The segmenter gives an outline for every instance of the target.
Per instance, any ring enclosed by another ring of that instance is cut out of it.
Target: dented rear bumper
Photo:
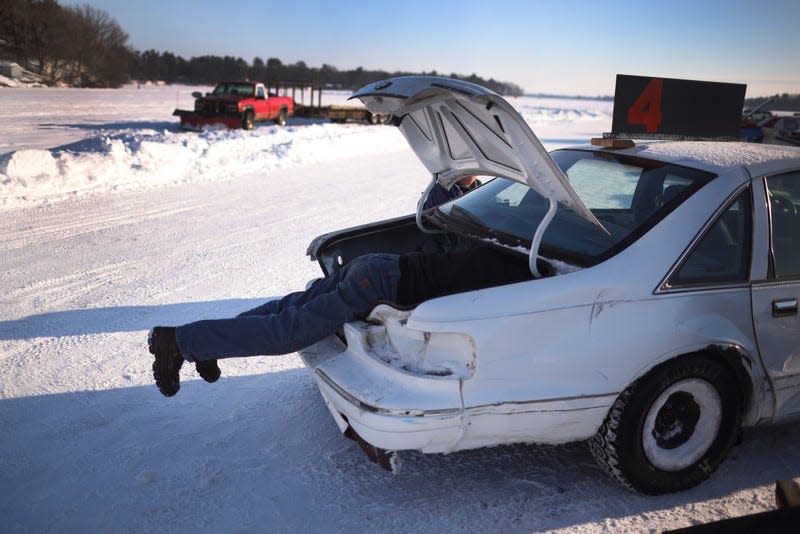
[[[300,351],[300,355],[313,374],[325,402],[342,433],[354,432],[367,443],[379,449],[393,451],[410,449],[425,452],[447,452],[455,449],[462,436],[462,406],[460,394],[460,380],[442,380],[435,377],[420,376],[401,371],[358,350],[348,349],[336,335]],[[344,329],[359,329],[359,323],[346,324]]]
[[[312,371],[323,398],[341,431],[356,440],[373,460],[388,469],[386,465],[373,456],[380,456],[388,451],[417,450],[426,453],[444,453],[495,445],[524,442],[554,444],[585,439],[594,434],[618,393],[523,400],[507,398],[501,390],[493,401],[472,405],[464,404],[469,388],[480,387],[481,378],[477,376],[458,378],[416,373],[391,365],[371,352],[365,333],[376,326],[368,323],[356,322],[344,325],[347,346],[335,335],[299,352],[305,363]],[[497,388],[496,381],[488,380]]]

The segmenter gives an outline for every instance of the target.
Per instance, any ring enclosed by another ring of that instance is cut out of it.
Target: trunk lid
[[[398,127],[428,171],[435,175],[443,186],[449,187],[460,178],[470,175],[502,176],[527,185],[544,197],[562,204],[599,227],[603,226],[585,205],[569,183],[568,179],[552,159],[528,125],[514,108],[499,95],[478,85],[454,79],[424,76],[409,76],[380,81],[363,87],[350,98],[359,98],[372,113],[389,115],[388,122]]]

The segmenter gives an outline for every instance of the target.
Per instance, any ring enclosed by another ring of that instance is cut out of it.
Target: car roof
[[[569,148],[596,151],[612,151],[620,154],[651,159],[699,169],[719,174],[736,167],[750,167],[779,160],[800,160],[800,147],[785,146],[740,142],[688,141],[636,141],[636,147],[624,149],[609,149],[589,145]]]

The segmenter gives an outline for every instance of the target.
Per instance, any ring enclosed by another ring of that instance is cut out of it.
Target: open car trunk
[[[557,205],[561,204],[589,223],[608,233],[570,185],[569,180],[541,144],[522,117],[500,96],[479,86],[458,80],[421,76],[410,76],[377,82],[364,87],[350,97],[360,99],[370,112],[387,115],[387,123],[398,127],[419,159],[431,173],[432,179],[418,206],[416,217],[403,217],[323,235],[314,240],[309,247],[308,255],[319,261],[324,273],[328,275],[358,256],[369,253],[443,252],[472,245],[463,238],[426,230],[429,225],[423,223],[422,206],[435,182],[448,189],[458,180],[470,175],[503,177],[528,187],[549,201],[548,211],[536,227],[531,229],[531,243],[528,258],[532,274],[538,278],[553,271],[539,269],[538,250],[545,230],[557,211]],[[522,254],[521,250],[507,248],[509,254]]]
[[[414,252],[439,252],[471,246],[469,241],[456,235],[443,233],[431,234],[422,232],[416,224],[414,214],[375,223],[371,223],[332,232],[319,236],[310,243],[307,253],[313,261],[317,259],[326,277],[359,256],[371,253],[391,253],[400,254]]]
[[[416,252],[431,253],[466,250],[472,247],[481,247],[492,246],[514,256],[528,256],[523,249],[513,249],[476,238],[472,238],[450,232],[428,233],[421,231],[417,225],[414,214],[343,229],[318,236],[310,243],[306,252],[311,259],[318,261],[324,275],[329,276],[354,259],[365,254],[379,253],[403,254]],[[550,276],[557,274],[558,268],[550,261],[540,258],[537,263],[541,276]]]
[[[312,260],[317,260],[326,277],[359,256],[371,253],[389,253],[400,254],[416,252],[432,253],[466,249],[477,246],[487,246],[486,242],[467,238],[457,234],[444,232],[438,233],[426,233],[420,230],[416,223],[415,214],[339,230],[318,236],[308,246],[307,253]],[[540,258],[538,264],[541,272],[547,276],[553,273],[552,267]],[[511,255],[527,255],[523,252],[497,246],[502,250],[506,250]]]

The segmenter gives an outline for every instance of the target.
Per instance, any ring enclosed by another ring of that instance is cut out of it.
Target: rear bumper
[[[394,369],[365,355],[347,349],[338,337],[332,336],[299,352],[303,361],[312,372],[324,400],[339,428],[344,433],[350,428],[371,445],[386,450],[420,450],[424,452],[444,452],[454,450],[461,437],[463,425],[458,381],[420,377]],[[354,328],[348,324],[344,328]]]
[[[480,378],[453,379],[431,376],[422,376],[395,368],[371,356],[355,342],[346,347],[338,337],[332,336],[299,352],[311,370],[325,402],[341,431],[346,434],[349,428],[371,445],[388,451],[417,450],[427,453],[438,453],[520,442],[556,444],[585,439],[594,434],[616,398],[616,393],[575,397],[525,400],[504,400],[503,383],[495,380],[485,385],[498,401],[477,406],[464,406],[462,393],[468,388],[482,388]],[[358,338],[359,322],[345,325],[347,339]]]

